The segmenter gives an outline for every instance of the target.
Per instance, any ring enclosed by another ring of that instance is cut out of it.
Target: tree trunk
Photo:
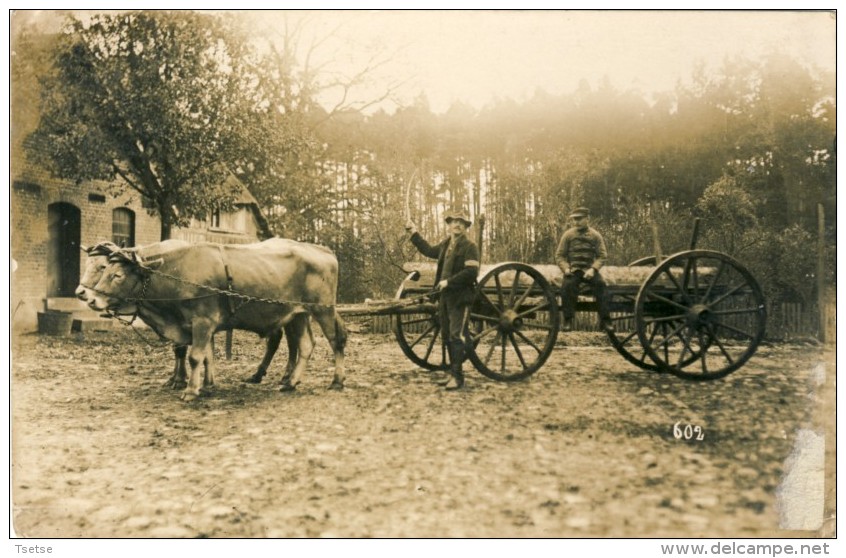
[[[167,221],[164,217],[160,217],[161,221],[160,234],[160,240],[162,241],[169,240],[171,237],[172,227],[171,223]]]

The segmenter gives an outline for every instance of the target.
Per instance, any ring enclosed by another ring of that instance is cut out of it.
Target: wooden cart
[[[606,282],[614,329],[606,332],[612,346],[629,362],[645,370],[670,373],[689,380],[708,380],[720,378],[740,368],[752,357],[765,334],[766,305],[760,287],[748,270],[731,256],[715,251],[691,249],[663,258],[645,258],[625,267],[604,266],[601,273]],[[562,274],[556,265],[528,265],[517,261],[482,266],[470,317],[470,329],[473,346],[468,358],[480,373],[497,381],[515,381],[529,377],[541,368],[556,346],[560,323],[559,287]],[[437,370],[448,368],[447,353],[441,339],[436,297],[433,293],[435,263],[406,263],[409,273],[398,289],[393,305],[372,314],[392,314],[394,334],[401,349],[412,362],[426,369]],[[577,311],[596,311],[596,302],[589,296],[580,296]],[[690,246],[695,246],[696,231]]]

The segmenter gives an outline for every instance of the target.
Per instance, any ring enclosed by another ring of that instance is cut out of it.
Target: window
[[[133,211],[125,208],[118,208],[113,210],[112,233],[112,241],[119,246],[124,247],[131,247],[135,245],[135,216]]]
[[[211,214],[211,219],[210,226],[213,228],[220,228],[221,226],[220,209],[214,209]]]

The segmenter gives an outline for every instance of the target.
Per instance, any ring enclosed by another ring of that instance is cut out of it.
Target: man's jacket
[[[602,267],[607,256],[607,252],[604,240],[599,232],[589,227],[584,230],[574,227],[567,230],[562,236],[557,247],[555,256],[557,265],[564,271],[586,270],[591,267],[598,270]]]
[[[436,286],[443,279],[447,279],[447,285],[443,292],[444,302],[472,304],[480,264],[479,259],[479,253],[477,245],[464,234],[458,237],[452,250],[448,250],[450,241],[449,237],[436,245],[431,245],[416,232],[411,237],[412,242],[421,254],[431,258],[437,258],[437,268],[434,282]]]

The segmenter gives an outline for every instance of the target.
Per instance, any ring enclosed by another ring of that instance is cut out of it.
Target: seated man
[[[580,284],[585,283],[589,285],[597,301],[600,326],[606,330],[613,330],[606,298],[606,285],[599,272],[607,256],[607,252],[604,240],[600,233],[589,226],[589,209],[580,206],[570,216],[575,226],[566,230],[559,242],[556,252],[556,262],[563,274],[561,293],[562,309],[564,320],[563,331],[572,330]]]

